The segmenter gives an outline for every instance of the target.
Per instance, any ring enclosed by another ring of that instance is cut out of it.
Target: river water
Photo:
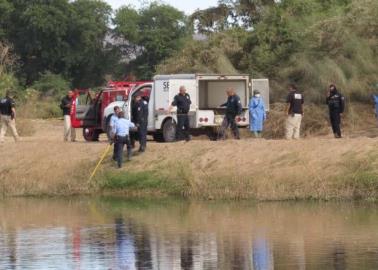
[[[301,203],[297,202],[273,203],[233,202],[197,202],[173,200],[128,200],[117,198],[84,198],[54,199],[14,198],[0,201],[0,269],[252,269],[256,270],[287,269],[378,269],[378,209],[375,204],[349,203]]]

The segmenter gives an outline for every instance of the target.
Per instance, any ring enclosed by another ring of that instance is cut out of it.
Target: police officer
[[[227,102],[221,105],[221,107],[226,107],[226,113],[221,127],[220,136],[223,139],[225,139],[225,134],[228,127],[230,127],[233,132],[235,139],[239,140],[240,138],[239,130],[235,120],[236,116],[241,114],[242,110],[242,106],[240,98],[235,92],[236,91],[232,88],[228,88],[230,89],[227,89],[226,93],[228,97]]]
[[[143,99],[141,95],[137,95],[135,100],[136,104],[135,105],[136,109],[134,121],[138,129],[138,136],[140,145],[139,150],[139,152],[145,152],[146,149],[147,137],[148,113],[148,102],[144,99]]]
[[[16,115],[15,104],[14,100],[10,97],[10,93],[8,90],[5,97],[1,99],[0,100],[0,119],[1,123],[0,138],[0,143],[4,142],[4,137],[6,133],[8,127],[10,127],[13,136],[15,141],[17,142],[19,140],[19,136],[16,129],[15,117]]]
[[[116,122],[119,120],[118,115],[121,111],[120,107],[119,106],[115,106],[114,108],[114,112],[110,119],[109,123],[109,127],[108,134],[110,140],[112,140],[114,136],[115,132],[115,128]],[[113,156],[113,160],[116,160],[117,150],[117,144],[114,144]]]
[[[173,106],[177,106],[177,123],[176,136],[176,140],[180,140],[185,139],[186,141],[190,141],[190,137],[189,130],[190,129],[189,118],[188,114],[190,110],[191,100],[189,94],[186,93],[186,89],[184,85],[179,88],[179,94],[176,95],[169,109],[169,111],[171,111]]]
[[[117,152],[116,157],[118,168],[122,168],[123,158],[123,153],[124,145],[127,145],[127,159],[131,161],[132,153],[132,148],[131,146],[129,134],[130,134],[130,129],[135,127],[134,123],[133,123],[129,120],[124,118],[124,112],[120,111],[118,115],[119,118],[117,122],[116,120],[115,126],[115,130],[114,141],[116,145]]]
[[[326,103],[328,104],[330,119],[331,124],[332,128],[335,138],[341,138],[341,131],[340,127],[341,121],[341,117],[344,111],[345,105],[345,99],[343,95],[339,92],[334,84],[329,85],[329,90],[327,94]]]

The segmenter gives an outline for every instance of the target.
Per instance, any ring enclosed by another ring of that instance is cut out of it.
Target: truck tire
[[[153,135],[153,137],[154,141],[159,142],[164,142],[164,138],[162,133],[158,132],[155,132]]]
[[[165,121],[163,125],[163,130],[162,134],[163,136],[164,142],[174,142],[176,139],[176,123],[174,120],[170,119],[169,119]]]
[[[98,130],[94,128],[83,128],[83,136],[86,141],[91,141],[89,142],[97,141],[99,140],[99,136],[100,134],[99,130]]]

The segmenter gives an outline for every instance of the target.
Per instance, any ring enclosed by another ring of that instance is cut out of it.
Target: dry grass
[[[336,140],[329,136],[313,136],[317,131],[326,133],[327,127],[311,132],[307,139],[297,141],[271,140],[246,138],[240,141],[231,140],[216,142],[205,140],[195,140],[189,143],[162,144],[149,142],[147,153],[135,156],[132,162],[126,163],[123,170],[117,170],[108,156],[101,168],[99,174],[93,182],[88,183],[88,178],[98,159],[106,147],[107,143],[85,143],[82,138],[76,143],[62,143],[63,122],[55,120],[30,120],[36,131],[33,137],[23,137],[20,143],[16,144],[8,137],[6,143],[0,145],[0,151],[7,151],[7,156],[0,161],[0,193],[6,196],[25,195],[61,195],[84,194],[100,192],[122,193],[133,196],[172,195],[210,199],[247,199],[251,198],[261,200],[358,198],[376,199],[378,195],[378,143],[375,139],[378,135],[378,130],[372,128],[365,135],[358,120],[354,126],[354,131],[348,131],[349,135],[346,139]],[[281,131],[277,128],[271,137],[278,138]],[[322,110],[318,109],[313,115],[321,115]],[[279,109],[271,112],[279,114]],[[307,121],[317,121],[314,117]],[[275,120],[276,125],[279,126],[279,121]]]
[[[2,157],[0,164],[0,194],[9,195],[61,195],[80,194],[89,192],[89,187],[87,183],[88,178],[99,156],[105,147],[103,144],[85,143],[82,139],[76,143],[63,143],[63,125],[62,121],[50,120],[27,120],[35,126],[36,134],[31,137],[22,137],[20,143],[15,143],[9,137],[4,144],[0,144],[0,151],[3,152],[6,148],[7,155]],[[80,130],[78,136],[80,138]]]
[[[107,188],[115,185],[119,191],[123,184],[128,193],[133,190],[146,191],[157,191],[166,195],[176,195],[209,199],[247,199],[270,200],[321,199],[352,199],[356,198],[371,199],[378,199],[378,153],[376,140],[367,138],[337,140],[326,137],[291,142],[278,140],[260,140],[248,139],[240,141],[231,140],[223,142],[194,141],[190,143],[179,143],[167,145],[157,144],[150,145],[148,155],[136,157],[131,163],[127,164],[123,172],[111,172],[106,176]],[[138,182],[134,181],[139,174],[149,177],[138,177]]]

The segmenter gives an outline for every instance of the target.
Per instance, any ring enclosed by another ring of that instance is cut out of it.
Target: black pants
[[[235,120],[236,115],[226,114],[223,120],[220,132],[220,137],[221,139],[225,139],[226,137],[226,131],[228,127],[230,127],[232,131],[234,136],[236,139],[240,139],[240,136],[238,127]]]
[[[130,159],[132,155],[132,149],[130,141],[129,136],[116,136],[115,146],[113,146],[117,149],[116,160],[119,168],[123,167],[122,166],[123,160],[123,153],[124,145],[127,145],[127,153],[128,159]]]
[[[116,142],[114,142],[113,156],[113,160],[117,160],[117,153],[118,149],[117,151],[118,147],[118,146]]]
[[[146,149],[147,139],[147,123],[141,123],[139,127],[138,128],[138,135],[140,146],[139,150],[142,151],[144,151]]]
[[[181,140],[185,139],[186,140],[190,140],[190,136],[189,131],[190,127],[189,122],[189,116],[186,114],[180,114],[178,115],[177,116],[177,121],[176,138],[177,140]]]
[[[341,131],[340,127],[341,121],[340,112],[338,111],[330,110],[330,120],[333,132],[334,133],[336,137],[341,137]]]

